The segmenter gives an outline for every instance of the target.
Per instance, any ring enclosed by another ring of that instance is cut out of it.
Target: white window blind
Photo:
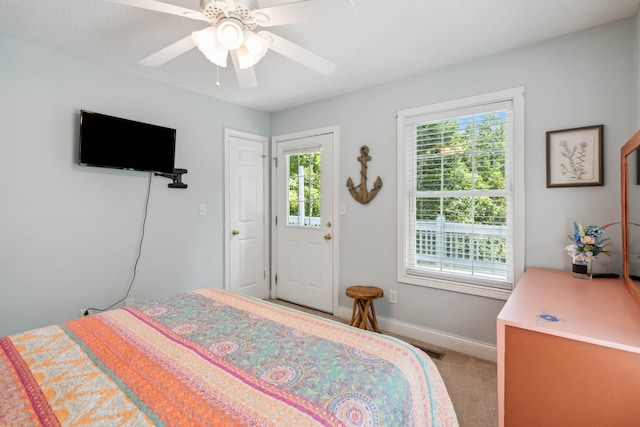
[[[500,94],[497,98],[469,99],[460,102],[400,112],[398,117],[399,157],[399,182],[402,186],[398,201],[402,206],[398,218],[402,224],[399,228],[399,280],[413,278],[414,283],[422,284],[421,279],[435,279],[442,288],[448,283],[459,283],[472,286],[507,291],[513,288],[516,257],[514,238],[516,228],[514,182],[514,100]]]

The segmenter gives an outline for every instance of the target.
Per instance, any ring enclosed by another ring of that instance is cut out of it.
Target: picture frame
[[[590,126],[546,132],[546,155],[547,177],[547,188],[560,187],[595,186],[604,186],[603,135],[604,125]]]

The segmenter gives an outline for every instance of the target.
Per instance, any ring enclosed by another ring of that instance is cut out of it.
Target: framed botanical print
[[[546,132],[546,139],[547,188],[558,187],[593,186],[604,186],[603,153],[603,125],[592,126]]]

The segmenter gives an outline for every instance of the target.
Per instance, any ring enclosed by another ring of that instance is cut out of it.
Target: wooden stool
[[[382,297],[384,294],[382,289],[372,286],[351,286],[346,289],[346,295],[354,299],[351,323],[352,326],[367,330],[372,330],[381,333],[378,327],[373,300]]]

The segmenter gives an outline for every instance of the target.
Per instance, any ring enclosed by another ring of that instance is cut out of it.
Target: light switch
[[[339,214],[342,215],[346,215],[346,204],[342,203],[339,207]]]
[[[200,216],[204,216],[207,215],[207,205],[203,203],[199,205],[199,214]]]

